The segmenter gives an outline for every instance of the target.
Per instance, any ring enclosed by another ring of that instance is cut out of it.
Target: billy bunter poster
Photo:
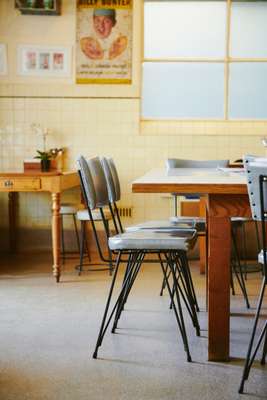
[[[93,83],[131,83],[132,65],[132,0],[77,0],[77,21],[76,44],[76,82],[80,84]]]

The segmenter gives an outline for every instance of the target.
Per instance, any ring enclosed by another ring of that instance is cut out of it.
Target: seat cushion
[[[125,228],[126,233],[127,232],[132,232],[140,230],[155,230],[168,231],[188,229],[194,229],[194,224],[190,222],[191,223],[187,223],[181,222],[176,224],[172,224],[170,221],[166,220],[160,220],[158,221],[149,221],[135,225]]]
[[[192,224],[192,227],[198,231],[196,232],[204,232],[206,229],[206,219],[203,217],[188,217],[179,216],[175,217],[171,217],[170,220],[171,224],[176,225],[182,223],[188,224]]]
[[[174,250],[181,250],[186,251],[193,247],[195,243],[197,238],[197,234],[196,230],[190,230],[188,229],[169,233],[158,231],[141,230],[133,232],[128,232],[114,236],[109,239],[109,246],[111,250],[159,250],[163,251]]]
[[[60,207],[60,213],[61,215],[74,214],[78,211],[79,207],[78,205],[70,203],[62,203]]]
[[[89,214],[87,209],[82,209],[84,210],[79,210],[76,215],[77,219],[81,221],[89,221],[90,219]],[[99,210],[96,210],[92,211],[93,220],[96,221],[102,221],[102,219],[101,214]],[[104,212],[105,216],[107,220],[110,220],[111,216],[109,212]]]

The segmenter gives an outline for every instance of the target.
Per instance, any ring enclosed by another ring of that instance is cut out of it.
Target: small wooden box
[[[29,171],[41,171],[41,163],[39,159],[27,159],[25,160],[24,161],[24,172]],[[52,158],[50,166],[50,170],[53,171],[57,170],[57,160]]]

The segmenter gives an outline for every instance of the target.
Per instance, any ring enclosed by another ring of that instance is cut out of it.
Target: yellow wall
[[[263,155],[264,151],[260,139],[267,134],[267,122],[198,122],[140,123],[140,100],[141,18],[141,0],[134,0],[133,85],[75,85],[74,79],[75,23],[75,0],[63,0],[61,17],[23,16],[14,8],[14,0],[0,0],[0,43],[6,43],[8,48],[8,76],[0,78],[0,127],[1,131],[0,170],[9,170],[22,169],[23,158],[31,158],[35,153],[38,143],[30,128],[31,123],[38,123],[51,129],[52,133],[48,139],[48,147],[67,147],[65,166],[69,168],[75,168],[75,158],[82,153],[89,157],[97,155],[112,156],[118,166],[122,182],[123,204],[134,206],[134,221],[164,216],[168,216],[171,212],[169,200],[160,196],[131,195],[131,180],[153,167],[163,166],[166,157],[197,158],[228,158],[232,161],[246,153]],[[66,46],[72,47],[72,79],[52,79],[21,77],[17,76],[16,48],[17,44],[36,44]],[[20,195],[20,225],[25,226],[48,226],[50,217],[48,195],[40,196],[31,194]],[[6,196],[0,195],[0,217],[3,225],[7,224]],[[78,192],[65,194],[66,199],[79,198]]]

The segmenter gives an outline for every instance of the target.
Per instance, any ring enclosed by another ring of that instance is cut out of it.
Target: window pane
[[[231,57],[267,57],[267,2],[260,2],[250,3],[242,2],[232,4],[231,35]]]
[[[223,118],[224,69],[224,64],[214,63],[143,63],[143,84],[142,107],[142,116],[149,119],[156,118]]]
[[[267,119],[267,63],[237,63],[230,65],[229,110],[229,118],[259,119]]]
[[[225,36],[226,14],[226,2],[205,2],[161,1],[163,2],[145,2],[144,11],[144,50],[145,58],[195,57],[224,57],[225,53]]]

